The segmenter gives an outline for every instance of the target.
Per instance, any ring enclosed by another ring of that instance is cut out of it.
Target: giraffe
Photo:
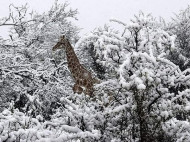
[[[93,96],[93,88],[94,84],[100,82],[95,78],[93,78],[91,73],[80,64],[79,60],[76,55],[73,48],[70,43],[68,39],[63,35],[61,38],[53,48],[52,50],[54,51],[58,49],[65,49],[67,59],[68,67],[75,82],[74,86],[73,87],[73,92],[76,93],[81,94],[83,91],[86,95]],[[86,88],[85,89],[84,91],[82,87]]]

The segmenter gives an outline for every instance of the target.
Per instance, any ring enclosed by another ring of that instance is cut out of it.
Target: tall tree
[[[167,28],[169,29],[167,30],[176,35],[176,41],[175,41],[177,49],[170,53],[169,59],[173,61],[175,64],[179,65],[179,67],[183,70],[184,70],[190,67],[190,31],[190,6],[188,6],[185,10],[181,10],[178,14],[175,14],[175,16],[172,20],[172,21]]]
[[[188,69],[182,72],[179,67],[166,58],[175,48],[175,36],[165,31],[161,23],[157,22],[151,15],[140,14],[130,21],[129,25],[114,19],[110,21],[124,25],[124,32],[119,32],[108,26],[93,31],[90,35],[85,37],[79,41],[78,46],[83,47],[87,47],[91,44],[93,44],[96,57],[96,62],[101,65],[106,69],[105,78],[102,83],[97,86],[97,95],[102,99],[105,104],[106,100],[109,103],[105,107],[102,124],[99,128],[102,133],[102,141],[109,141],[113,140],[120,141],[139,141],[143,142],[154,141],[174,141],[183,138],[174,132],[176,130],[171,127],[173,136],[170,135],[167,130],[170,129],[169,124],[177,123],[179,122],[184,125],[189,122],[182,123],[188,118],[188,112],[189,100],[188,102],[189,80]]]
[[[44,115],[48,114],[48,110],[52,111],[51,104],[57,102],[57,97],[59,98],[64,95],[68,93],[69,84],[71,84],[72,80],[69,76],[69,72],[66,65],[66,61],[62,52],[52,53],[52,48],[55,43],[62,34],[67,35],[73,43],[78,37],[78,33],[79,29],[72,23],[70,19],[76,19],[77,11],[68,8],[68,3],[59,4],[56,0],[54,4],[48,12],[42,14],[34,13],[29,13],[26,5],[20,7],[16,7],[10,4],[10,14],[8,18],[2,18],[0,25],[3,26],[8,25],[12,26],[10,30],[10,39],[7,40],[1,43],[0,51],[1,53],[1,63],[0,67],[1,75],[1,82],[2,98],[15,101],[15,107],[20,109],[24,109],[23,111],[31,110],[27,107],[29,107],[31,103],[37,103],[38,105],[32,108],[34,115],[40,113],[36,111],[45,111]],[[68,83],[63,83],[66,78]],[[3,103],[8,101],[4,101]]]

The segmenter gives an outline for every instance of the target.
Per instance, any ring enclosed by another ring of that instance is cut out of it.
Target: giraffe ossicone
[[[76,93],[81,94],[83,91],[86,95],[93,96],[94,89],[93,88],[94,84],[99,82],[98,79],[93,78],[91,73],[80,64],[79,60],[76,55],[72,46],[67,38],[63,35],[61,38],[53,48],[52,50],[54,51],[58,49],[65,49],[68,65],[68,67],[75,82],[74,86],[73,87],[73,92]],[[84,87],[84,91],[83,89]]]

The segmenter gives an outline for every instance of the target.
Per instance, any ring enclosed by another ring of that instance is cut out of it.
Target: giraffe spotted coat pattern
[[[68,65],[68,67],[70,71],[75,82],[73,89],[74,93],[82,94],[81,93],[83,92],[87,95],[92,96],[93,94],[93,85],[96,83],[98,83],[98,80],[92,77],[91,73],[82,66],[79,61],[74,51],[74,50],[69,41],[65,36],[62,36],[61,38],[53,48],[53,52],[54,51],[58,49],[65,49]],[[83,90],[83,86],[84,88],[86,90]]]

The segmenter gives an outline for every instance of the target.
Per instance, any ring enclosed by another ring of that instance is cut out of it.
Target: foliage
[[[168,31],[176,35],[176,40],[175,42],[177,49],[172,52],[169,57],[170,61],[171,60],[183,70],[184,70],[190,67],[190,60],[189,62],[190,54],[190,29],[189,31],[190,25],[190,6],[188,6],[185,10],[181,10],[178,14],[176,14],[171,23],[167,26]],[[176,60],[177,59],[179,60]]]
[[[48,12],[41,15],[36,13],[37,14],[29,13],[31,17],[28,21],[27,10],[27,6],[20,7],[16,7],[12,6],[16,11],[18,15],[11,14],[10,17],[1,25],[6,25],[7,23],[12,21],[12,26],[10,40],[5,41],[2,45],[0,49],[1,53],[1,85],[3,97],[2,102],[3,103],[5,99],[9,100],[14,100],[16,107],[23,111],[27,112],[32,109],[33,117],[39,113],[44,113],[45,117],[49,117],[48,114],[52,114],[52,104],[57,105],[57,98],[66,95],[66,91],[72,81],[66,66],[66,61],[63,53],[60,52],[53,55],[51,49],[59,35],[64,34],[72,40],[77,39],[78,28],[70,22],[69,18],[74,18],[78,11],[74,10],[68,10],[68,4],[59,5],[56,1],[54,5]],[[36,106],[32,105],[34,107],[30,108],[31,104],[35,104]],[[62,80],[67,79],[67,84]]]
[[[26,116],[24,113],[18,111],[18,110],[14,109],[13,113],[9,110],[5,110],[1,113],[0,118],[1,122],[0,125],[0,140],[3,141],[12,141],[10,142],[17,141],[26,141],[31,142],[38,141],[42,142],[53,141],[55,142],[60,141],[67,141],[72,139],[76,140],[79,138],[94,138],[94,139],[99,137],[98,131],[95,131],[95,130],[91,132],[87,131],[83,131],[76,126],[68,126],[70,125],[64,123],[63,118],[64,117],[56,117],[56,118],[51,120],[51,121],[52,122],[48,121],[43,122],[43,117],[39,115],[34,118]]]
[[[33,13],[27,13],[27,6],[17,7],[11,5],[10,14],[8,18],[2,18],[0,21],[0,26],[10,25],[12,27],[10,31],[10,39],[0,39],[0,99],[1,103],[0,124],[0,141],[75,141],[83,141],[118,142],[122,141],[131,142],[172,142],[176,141],[181,142],[188,142],[190,133],[189,115],[190,105],[189,100],[190,88],[190,69],[186,68],[181,70],[177,63],[168,59],[174,52],[178,52],[178,46],[179,36],[167,29],[151,15],[146,15],[142,12],[137,15],[128,24],[114,19],[110,20],[111,23],[123,25],[123,30],[116,30],[110,26],[106,25],[102,28],[98,28],[86,36],[79,39],[78,34],[79,30],[73,23],[71,19],[76,19],[77,10],[68,9],[68,4],[59,4],[56,0],[54,6],[46,13],[41,14]],[[90,97],[83,94],[79,95],[72,92],[72,87],[74,82],[68,69],[64,51],[60,51],[53,53],[51,49],[60,35],[65,35],[73,45],[76,43],[75,50],[81,62],[95,75],[100,79],[100,83],[94,86],[95,96]]]
[[[168,33],[164,30],[162,25],[158,22],[150,15],[145,15],[142,13],[134,18],[129,25],[114,19],[110,21],[124,25],[124,32],[119,33],[108,26],[98,29],[79,41],[78,46],[83,47],[93,44],[95,54],[97,58],[96,62],[106,68],[107,79],[97,86],[98,88],[97,94],[101,96],[103,100],[111,100],[110,104],[104,109],[105,125],[103,132],[104,137],[103,140],[108,141],[115,139],[119,141],[140,141],[144,142],[153,141],[174,141],[178,139],[182,139],[183,134],[172,138],[170,137],[175,135],[174,128],[170,127],[170,124],[174,118],[178,119],[183,125],[183,120],[188,119],[189,105],[188,97],[189,99],[189,71],[188,69],[182,72],[176,65],[167,59],[168,55],[175,49],[175,36]],[[168,129],[171,129],[171,136],[166,133]],[[163,127],[168,127],[164,129]]]

